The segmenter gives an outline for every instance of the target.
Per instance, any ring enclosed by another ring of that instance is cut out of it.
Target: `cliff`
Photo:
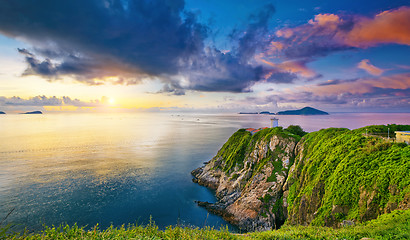
[[[192,172],[194,182],[215,190],[218,199],[217,203],[197,202],[202,206],[242,229],[247,231],[266,230],[279,227],[285,223],[292,225],[316,225],[337,227],[343,225],[375,219],[378,215],[391,212],[396,209],[410,209],[410,146],[400,143],[396,143],[380,138],[365,135],[365,128],[354,130],[330,128],[307,134],[303,138],[279,127],[266,129],[252,135],[242,129],[233,134],[212,160]]]
[[[194,182],[215,190],[218,199],[217,203],[198,202],[200,206],[204,206],[211,212],[220,215],[226,220],[236,225],[240,228],[248,231],[272,229],[281,226],[285,220],[282,204],[283,186],[286,180],[289,167],[293,164],[295,147],[299,136],[286,132],[280,128],[267,128],[253,135],[243,129],[236,131],[224,145],[215,157],[204,166],[193,171]]]

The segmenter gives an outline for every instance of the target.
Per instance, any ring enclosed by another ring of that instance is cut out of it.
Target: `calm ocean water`
[[[0,222],[13,208],[14,210],[3,224],[12,223],[17,232],[25,227],[32,232],[41,229],[43,224],[50,225],[63,223],[93,226],[98,223],[102,229],[112,224],[116,226],[131,223],[147,224],[151,216],[160,228],[170,225],[182,224],[202,227],[206,225],[218,228],[227,223],[217,216],[209,214],[202,208],[195,205],[194,200],[209,201],[216,201],[211,191],[192,182],[190,172],[212,158],[233,132],[242,127],[252,127],[256,128],[269,126],[271,116],[265,115],[180,114],[162,113],[143,113],[139,114],[55,114],[33,115],[0,115]],[[291,124],[301,125],[307,132],[329,127],[344,127],[352,129],[373,124],[410,124],[410,113],[404,113],[372,113],[352,114],[348,113],[323,116],[279,116],[279,125],[286,127]]]

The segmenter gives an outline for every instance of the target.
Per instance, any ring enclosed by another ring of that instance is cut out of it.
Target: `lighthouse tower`
[[[271,121],[271,128],[274,128],[280,126],[278,124],[278,120],[280,120],[276,118],[272,118]]]

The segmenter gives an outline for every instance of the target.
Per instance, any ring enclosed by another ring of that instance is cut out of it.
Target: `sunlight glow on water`
[[[269,126],[271,116],[263,115],[228,115],[194,114],[147,113],[143,114],[57,114],[31,115],[0,115],[0,218],[4,218],[11,209],[16,208],[5,223],[15,223],[14,230],[20,230],[26,227],[30,230],[40,230],[43,223],[48,225],[64,223],[93,226],[98,223],[103,229],[111,224],[118,225],[133,223],[146,224],[151,216],[161,228],[181,222],[186,225],[203,226],[205,221],[207,225],[217,227],[227,223],[218,216],[208,215],[206,211],[195,204],[195,200],[208,201],[212,202],[216,200],[211,191],[192,183],[190,172],[212,158],[233,132],[242,127],[252,127],[256,128]],[[409,124],[410,114],[336,114],[327,116],[279,116],[279,124],[285,127],[291,124],[300,124],[307,132],[329,127],[339,127],[356,128],[372,124],[385,124],[390,123]]]

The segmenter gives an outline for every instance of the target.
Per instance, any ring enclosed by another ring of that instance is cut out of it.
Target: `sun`
[[[113,105],[115,103],[115,99],[113,98],[109,98],[109,101],[108,99],[109,104]]]

